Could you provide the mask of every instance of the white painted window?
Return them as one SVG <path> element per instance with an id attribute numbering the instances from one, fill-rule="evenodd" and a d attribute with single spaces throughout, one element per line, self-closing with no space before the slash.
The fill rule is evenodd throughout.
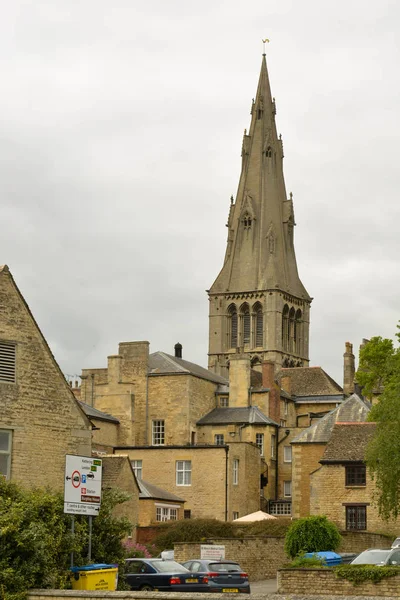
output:
<path id="1" fill-rule="evenodd" d="M 228 407 L 229 405 L 229 397 L 220 397 L 220 407 Z"/>
<path id="2" fill-rule="evenodd" d="M 233 483 L 234 485 L 238 485 L 239 481 L 239 459 L 234 459 L 233 462 Z"/>
<path id="3" fill-rule="evenodd" d="M 233 520 L 238 519 L 239 517 L 239 512 L 235 511 L 233 511 Z"/>
<path id="4" fill-rule="evenodd" d="M 224 435 L 222 434 L 216 434 L 214 437 L 214 443 L 217 445 L 224 445 Z"/>
<path id="5" fill-rule="evenodd" d="M 178 512 L 176 508 L 164 507 L 156 507 L 156 520 L 160 522 L 162 522 L 172 520 L 177 520 L 177 512 Z"/>
<path id="6" fill-rule="evenodd" d="M 291 497 L 292 493 L 292 482 L 290 481 L 284 481 L 284 497 Z"/>
<path id="7" fill-rule="evenodd" d="M 271 458 L 273 458 L 275 457 L 276 449 L 276 437 L 273 433 L 271 436 Z"/>
<path id="8" fill-rule="evenodd" d="M 281 515 L 279 516 L 291 515 L 291 502 L 270 502 L 269 509 L 269 513 L 276 516 Z"/>
<path id="9" fill-rule="evenodd" d="M 12 432 L 9 430 L 0 429 L 0 476 L 4 476 L 6 479 L 10 479 L 11 461 L 12 437 Z"/>
<path id="10" fill-rule="evenodd" d="M 176 461 L 176 485 L 181 486 L 191 486 L 191 471 L 192 467 L 191 465 L 191 461 L 185 460 Z"/>
<path id="11" fill-rule="evenodd" d="M 292 447 L 290 446 L 284 446 L 284 462 L 287 463 L 291 463 L 292 461 Z"/>
<path id="12" fill-rule="evenodd" d="M 16 345 L 11 342 L 0 341 L 0 383 L 16 383 Z"/>
<path id="13" fill-rule="evenodd" d="M 141 460 L 132 460 L 131 462 L 132 468 L 134 472 L 136 477 L 138 480 L 142 480 L 142 475 L 143 461 Z"/>
<path id="14" fill-rule="evenodd" d="M 256 444 L 260 450 L 261 456 L 264 456 L 264 434 L 262 433 L 257 433 L 256 436 Z"/>
<path id="15" fill-rule="evenodd" d="M 284 413 L 286 417 L 288 414 L 288 402 L 286 399 L 284 402 Z"/>
<path id="16" fill-rule="evenodd" d="M 165 421 L 163 420 L 154 420 L 152 423 L 152 445 L 164 445 L 165 443 Z"/>

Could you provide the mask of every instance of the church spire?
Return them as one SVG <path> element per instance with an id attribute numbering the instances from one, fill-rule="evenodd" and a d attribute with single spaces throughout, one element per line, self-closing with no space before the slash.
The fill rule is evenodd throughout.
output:
<path id="1" fill-rule="evenodd" d="M 223 268 L 209 291 L 210 299 L 210 367 L 223 373 L 231 351 L 237 346 L 250 353 L 255 360 L 272 360 L 278 365 L 285 364 L 302 366 L 308 363 L 308 313 L 311 300 L 298 275 L 294 246 L 293 229 L 295 225 L 292 194 L 287 198 L 283 173 L 283 146 L 281 136 L 278 137 L 275 120 L 276 104 L 271 92 L 265 54 L 262 61 L 256 96 L 252 101 L 250 130 L 244 133 L 242 145 L 242 167 L 236 198 L 231 208 L 228 224 L 228 241 Z M 217 298 L 221 305 L 217 312 L 213 306 Z M 284 328 L 286 309 L 288 309 L 288 327 Z M 236 310 L 237 316 L 232 319 L 229 314 Z M 257 325 L 254 316 L 256 310 L 259 315 Z M 237 320 L 237 334 L 232 329 L 232 321 L 234 329 Z"/>

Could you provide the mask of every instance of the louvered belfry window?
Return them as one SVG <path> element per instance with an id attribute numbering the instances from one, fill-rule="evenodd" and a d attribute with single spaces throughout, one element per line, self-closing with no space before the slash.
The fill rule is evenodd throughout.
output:
<path id="1" fill-rule="evenodd" d="M 0 341 L 0 382 L 15 383 L 16 379 L 16 347 L 14 343 Z"/>
<path id="2" fill-rule="evenodd" d="M 238 343 L 238 316 L 236 311 L 231 313 L 231 345 L 230 343 L 231 348 L 236 348 Z"/>
<path id="3" fill-rule="evenodd" d="M 262 310 L 263 309 L 259 308 L 256 313 L 256 346 L 259 347 L 263 346 L 263 315 Z"/>
<path id="4" fill-rule="evenodd" d="M 249 344 L 250 342 L 250 326 L 251 328 L 250 314 L 249 309 L 248 310 L 247 308 L 243 314 L 243 343 L 245 344 Z"/>

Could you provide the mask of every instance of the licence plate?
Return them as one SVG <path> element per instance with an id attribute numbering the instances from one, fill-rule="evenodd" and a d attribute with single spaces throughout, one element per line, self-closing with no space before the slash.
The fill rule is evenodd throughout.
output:
<path id="1" fill-rule="evenodd" d="M 198 579 L 194 578 L 190 578 L 185 580 L 187 581 L 185 582 L 190 583 L 198 583 Z"/>
<path id="2" fill-rule="evenodd" d="M 237 593 L 240 591 L 236 588 L 224 588 L 223 587 L 222 592 L 232 592 Z"/>

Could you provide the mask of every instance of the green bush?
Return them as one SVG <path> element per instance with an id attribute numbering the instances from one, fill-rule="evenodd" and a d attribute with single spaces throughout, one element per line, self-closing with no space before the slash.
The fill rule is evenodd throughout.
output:
<path id="1" fill-rule="evenodd" d="M 293 522 L 287 532 L 285 539 L 285 550 L 288 556 L 292 558 L 302 553 L 324 551 L 335 551 L 340 544 L 341 540 L 341 536 L 336 525 L 328 520 L 325 516 L 312 516 L 299 519 Z"/>
<path id="2" fill-rule="evenodd" d="M 346 564 L 333 567 L 334 572 L 337 577 L 346 579 L 351 581 L 355 586 L 367 581 L 370 581 L 376 584 L 380 582 L 383 578 L 392 577 L 396 575 L 400 575 L 400 567 L 394 566 L 359 565 L 354 565 Z"/>
<path id="3" fill-rule="evenodd" d="M 0 533 L 1 541 L 0 564 L 0 600 L 21 600 L 29 588 L 66 588 L 69 584 L 70 552 L 74 550 L 74 561 L 77 566 L 87 564 L 88 533 L 88 518 L 75 515 L 75 536 L 71 535 L 71 517 L 63 513 L 63 496 L 44 490 L 25 490 L 0 478 Z M 92 544 L 92 562 L 117 563 L 125 557 L 125 551 L 121 542 L 131 528 L 130 522 L 125 519 L 116 518 L 112 515 L 114 507 L 126 500 L 128 496 L 117 490 L 104 490 L 100 514 L 93 519 Z"/>
<path id="4" fill-rule="evenodd" d="M 166 549 L 173 549 L 175 543 L 180 542 L 202 542 L 212 537 L 234 537 L 235 528 L 232 523 L 221 521 L 214 519 L 185 519 L 177 521 L 172 521 L 164 523 L 159 526 L 158 533 L 153 542 L 159 551 Z"/>
<path id="5" fill-rule="evenodd" d="M 288 568 L 326 568 L 326 561 L 322 558 L 317 557 L 319 556 L 306 557 L 304 553 L 297 556 L 288 566 Z"/>

